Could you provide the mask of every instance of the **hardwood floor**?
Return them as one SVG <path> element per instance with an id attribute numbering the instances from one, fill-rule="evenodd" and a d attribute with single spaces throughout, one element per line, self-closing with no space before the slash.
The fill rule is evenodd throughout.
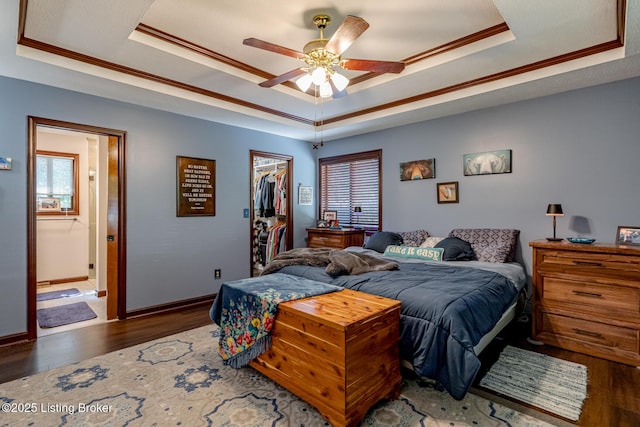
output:
<path id="1" fill-rule="evenodd" d="M 212 323 L 208 314 L 210 303 L 167 313 L 139 317 L 126 320 L 104 323 L 59 333 L 43 337 L 34 342 L 21 343 L 0 347 L 0 383 L 12 380 L 76 362 L 127 347 Z"/>
<path id="2" fill-rule="evenodd" d="M 102 354 L 183 331 L 210 324 L 207 305 L 196 306 L 173 312 L 96 325 L 43 337 L 34 342 L 17 344 L 0 347 L 0 383 L 5 382 L 79 361 Z M 526 342 L 531 325 L 514 323 L 503 335 L 502 339 L 494 341 L 483 353 L 483 370 L 488 369 L 503 347 L 508 344 L 586 365 L 589 377 L 588 394 L 578 425 L 588 427 L 636 427 L 640 425 L 640 369 L 548 346 L 534 346 Z"/>
<path id="3" fill-rule="evenodd" d="M 587 396 L 582 411 L 581 416 L 576 425 L 587 427 L 636 427 L 640 426 L 640 368 L 626 365 L 546 345 L 538 346 L 528 343 L 526 339 L 530 334 L 532 325 L 528 322 L 524 323 L 513 322 L 502 335 L 502 339 L 494 340 L 481 356 L 483 363 L 483 370 L 478 376 L 476 383 L 491 365 L 497 359 L 502 348 L 507 344 L 548 355 L 587 366 L 588 375 Z"/>

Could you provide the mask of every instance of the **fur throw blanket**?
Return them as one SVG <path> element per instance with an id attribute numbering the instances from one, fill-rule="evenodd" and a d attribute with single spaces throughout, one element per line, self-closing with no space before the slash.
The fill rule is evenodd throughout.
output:
<path id="1" fill-rule="evenodd" d="M 398 264 L 394 262 L 375 257 L 367 254 L 327 248 L 296 248 L 276 255 L 273 259 L 263 270 L 262 275 L 269 274 L 279 270 L 284 267 L 290 265 L 325 266 L 325 272 L 330 275 L 334 276 L 345 275 L 356 275 L 368 272 L 375 271 L 393 270 L 398 269 Z"/>

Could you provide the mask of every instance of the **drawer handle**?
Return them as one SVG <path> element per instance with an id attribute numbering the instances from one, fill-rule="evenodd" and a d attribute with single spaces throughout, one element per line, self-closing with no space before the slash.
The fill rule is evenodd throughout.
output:
<path id="1" fill-rule="evenodd" d="M 596 338 L 600 338 L 603 336 L 599 333 L 592 332 L 590 331 L 586 331 L 575 328 L 574 327 L 574 332 L 579 335 L 583 335 Z"/>
<path id="2" fill-rule="evenodd" d="M 602 265 L 602 263 L 598 262 L 580 261 L 575 260 L 573 261 L 574 265 L 589 266 L 601 267 Z"/>
<path id="3" fill-rule="evenodd" d="M 576 296 L 580 296 L 594 298 L 602 298 L 602 294 L 589 292 L 579 291 L 574 290 L 573 292 Z"/>

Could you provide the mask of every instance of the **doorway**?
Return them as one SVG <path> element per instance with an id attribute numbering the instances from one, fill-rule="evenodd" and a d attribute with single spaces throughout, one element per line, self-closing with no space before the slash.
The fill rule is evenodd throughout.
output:
<path id="1" fill-rule="evenodd" d="M 250 270 L 252 278 L 261 274 L 262 268 L 278 253 L 293 248 L 293 176 L 293 156 L 250 150 L 250 206 L 251 266 Z"/>
<path id="2" fill-rule="evenodd" d="M 41 179 L 47 164 L 63 165 L 66 157 L 77 158 L 74 153 L 64 153 L 40 150 L 37 138 L 45 132 L 72 135 L 85 135 L 88 145 L 94 139 L 105 154 L 100 166 L 102 172 L 102 202 L 95 203 L 103 206 L 101 233 L 95 228 L 85 233 L 86 237 L 95 232 L 93 242 L 87 242 L 87 247 L 94 245 L 96 253 L 87 253 L 86 274 L 76 275 L 61 287 L 76 289 L 82 292 L 93 285 L 91 280 L 102 280 L 94 298 L 104 298 L 104 320 L 122 319 L 126 317 L 125 254 L 126 247 L 124 214 L 125 206 L 124 160 L 126 132 L 122 131 L 41 118 L 28 117 L 27 206 L 27 226 L 28 274 L 27 292 L 28 302 L 27 312 L 28 318 L 27 331 L 29 339 L 36 339 L 38 335 L 38 253 L 38 228 L 43 225 L 66 232 L 65 237 L 73 230 L 90 229 L 92 220 L 89 216 L 86 202 L 91 198 L 91 184 L 85 194 L 85 216 L 79 217 L 77 200 L 82 196 L 77 188 L 67 193 L 43 196 L 40 182 L 35 181 L 38 175 Z M 98 266 L 98 274 L 94 279 L 91 267 L 95 268 L 99 258 L 103 260 Z M 88 169 L 85 176 L 91 182 L 91 174 L 96 169 Z M 84 223 L 84 227 L 75 227 L 81 217 Z M 51 292 L 55 294 L 58 287 L 51 286 Z M 51 281 L 46 285 L 56 285 L 55 281 Z M 51 243 L 40 242 L 44 246 Z M 86 153 L 91 151 L 85 146 Z"/>

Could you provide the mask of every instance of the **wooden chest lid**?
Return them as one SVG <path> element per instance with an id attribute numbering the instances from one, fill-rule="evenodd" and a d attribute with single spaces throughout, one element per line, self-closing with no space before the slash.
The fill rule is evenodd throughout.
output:
<path id="1" fill-rule="evenodd" d="M 320 320 L 325 324 L 343 328 L 352 324 L 375 317 L 400 308 L 401 302 L 399 301 L 348 289 L 343 290 L 297 300 L 289 301 L 279 304 L 278 310 L 295 311 L 296 315 L 310 319 Z"/>

